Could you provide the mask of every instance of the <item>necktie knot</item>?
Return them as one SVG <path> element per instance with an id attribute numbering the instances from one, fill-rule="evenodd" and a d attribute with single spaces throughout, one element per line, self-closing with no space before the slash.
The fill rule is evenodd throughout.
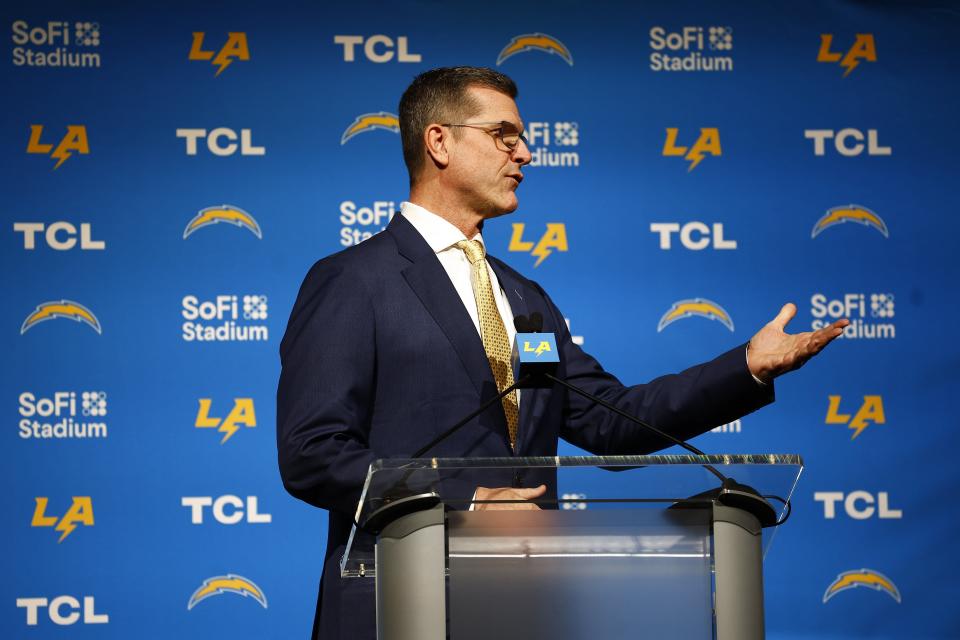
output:
<path id="1" fill-rule="evenodd" d="M 455 246 L 463 251 L 471 264 L 474 264 L 483 259 L 485 254 L 484 246 L 479 240 L 464 240 L 458 242 Z"/>

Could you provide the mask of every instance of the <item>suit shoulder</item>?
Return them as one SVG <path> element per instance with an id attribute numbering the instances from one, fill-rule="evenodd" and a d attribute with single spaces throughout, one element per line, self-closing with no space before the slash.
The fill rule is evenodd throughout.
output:
<path id="1" fill-rule="evenodd" d="M 369 271 L 397 254 L 396 242 L 386 233 L 380 232 L 358 244 L 319 259 L 311 267 L 305 279 L 309 280 L 318 277 L 328 277 L 334 274 L 341 274 L 349 276 L 361 276 Z"/>

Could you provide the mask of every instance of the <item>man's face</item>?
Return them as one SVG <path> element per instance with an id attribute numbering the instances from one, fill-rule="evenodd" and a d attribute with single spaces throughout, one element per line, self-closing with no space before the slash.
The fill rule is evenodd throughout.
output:
<path id="1" fill-rule="evenodd" d="M 512 150 L 507 149 L 503 142 L 488 131 L 499 128 L 497 124 L 483 124 L 476 127 L 458 127 L 457 137 L 451 137 L 449 146 L 450 160 L 447 173 L 448 185 L 457 192 L 457 199 L 470 209 L 486 218 L 496 217 L 514 211 L 518 206 L 518 200 L 515 192 L 523 178 L 521 167 L 531 161 L 531 155 L 524 141 L 520 140 Z M 479 107 L 478 111 L 459 124 L 511 122 L 522 132 L 523 126 L 515 101 L 507 95 L 486 87 L 470 87 L 467 91 Z"/>

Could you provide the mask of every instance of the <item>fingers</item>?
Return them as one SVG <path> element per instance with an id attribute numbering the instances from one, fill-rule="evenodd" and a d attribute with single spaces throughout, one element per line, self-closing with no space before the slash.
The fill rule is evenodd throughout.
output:
<path id="1" fill-rule="evenodd" d="M 544 495 L 546 491 L 546 486 L 542 484 L 535 488 L 520 488 L 514 490 L 518 497 L 525 499 L 532 499 L 540 497 Z"/>
<path id="2" fill-rule="evenodd" d="M 797 313 L 797 308 L 795 304 L 791 303 L 787 303 L 782 308 L 776 317 L 770 323 L 783 332 L 786 326 Z"/>

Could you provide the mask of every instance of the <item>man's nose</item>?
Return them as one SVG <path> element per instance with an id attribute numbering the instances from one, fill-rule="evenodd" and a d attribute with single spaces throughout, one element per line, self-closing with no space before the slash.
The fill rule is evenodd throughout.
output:
<path id="1" fill-rule="evenodd" d="M 514 149 L 511 158 L 521 166 L 528 164 L 532 159 L 532 155 L 525 139 L 521 137 L 518 141 L 517 145 Z"/>

